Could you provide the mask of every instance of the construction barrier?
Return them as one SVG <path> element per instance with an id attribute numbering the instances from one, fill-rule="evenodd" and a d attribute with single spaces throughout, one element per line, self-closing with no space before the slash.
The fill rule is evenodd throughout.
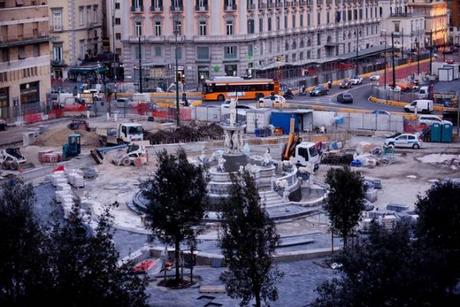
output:
<path id="1" fill-rule="evenodd" d="M 383 99 L 371 96 L 368 99 L 369 102 L 374 103 L 382 104 L 391 106 L 404 108 L 405 105 L 407 105 L 407 102 L 404 102 L 392 100 Z M 445 107 L 441 105 L 435 104 L 433 104 L 433 110 L 437 112 L 451 111 L 455 111 L 458 109 L 450 107 Z"/>

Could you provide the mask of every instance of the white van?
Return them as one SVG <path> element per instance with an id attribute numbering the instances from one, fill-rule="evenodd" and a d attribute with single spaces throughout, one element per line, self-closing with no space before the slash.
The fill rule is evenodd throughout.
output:
<path id="1" fill-rule="evenodd" d="M 425 99 L 429 97 L 429 87 L 427 86 L 421 86 L 417 94 L 417 98 L 420 99 Z"/>
<path id="2" fill-rule="evenodd" d="M 406 112 L 410 112 L 414 113 L 415 111 L 418 113 L 422 113 L 426 114 L 427 113 L 431 113 L 433 110 L 433 101 L 431 100 L 421 99 L 417 99 L 412 102 L 412 103 L 405 105 L 404 109 Z"/>

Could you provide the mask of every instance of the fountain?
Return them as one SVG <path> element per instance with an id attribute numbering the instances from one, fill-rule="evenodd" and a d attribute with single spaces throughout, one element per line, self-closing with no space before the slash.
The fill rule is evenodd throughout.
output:
<path id="1" fill-rule="evenodd" d="M 208 184 L 208 193 L 210 206 L 209 210 L 213 210 L 222 199 L 227 197 L 232 183 L 229 174 L 246 170 L 250 172 L 254 178 L 262 201 L 269 215 L 276 221 L 284 220 L 307 215 L 317 211 L 325 198 L 326 189 L 304 181 L 297 167 L 289 161 L 275 161 L 270 154 L 270 148 L 267 148 L 263 155 L 251 154 L 248 144 L 244 144 L 243 138 L 245 125 L 237 121 L 237 100 L 232 98 L 229 108 L 229 121 L 222 124 L 224 135 L 224 149 L 215 151 L 209 159 L 205 147 L 195 162 L 208 166 L 210 180 Z M 142 211 L 146 200 L 142 197 L 142 193 L 138 192 L 133 201 L 134 206 Z M 208 211 L 206 221 L 217 221 L 219 216 L 217 212 Z"/>

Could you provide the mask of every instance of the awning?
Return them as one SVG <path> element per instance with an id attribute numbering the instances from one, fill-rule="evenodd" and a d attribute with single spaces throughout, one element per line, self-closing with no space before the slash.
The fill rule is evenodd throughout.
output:
<path id="1" fill-rule="evenodd" d="M 100 73 L 105 73 L 107 69 L 103 66 L 82 66 L 78 67 L 73 67 L 69 68 L 69 73 L 78 74 L 85 74 L 93 72 L 93 73 L 97 73 L 102 74 Z"/>

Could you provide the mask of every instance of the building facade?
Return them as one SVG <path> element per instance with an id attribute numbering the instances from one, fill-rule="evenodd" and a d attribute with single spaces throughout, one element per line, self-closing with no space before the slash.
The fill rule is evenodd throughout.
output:
<path id="1" fill-rule="evenodd" d="M 125 81 L 139 82 L 139 54 L 141 59 L 143 82 L 144 87 L 152 88 L 173 82 L 174 78 L 176 39 L 179 70 L 189 87 L 196 87 L 205 79 L 216 76 L 259 76 L 265 71 L 270 72 L 262 76 L 276 78 L 276 73 L 284 74 L 294 67 L 299 71 L 307 71 L 309 64 L 316 67 L 343 57 L 344 59 L 353 58 L 358 48 L 362 54 L 367 49 L 376 50 L 382 43 L 379 26 L 383 13 L 382 8 L 377 0 L 181 0 L 135 0 L 127 1 L 115 0 L 115 6 L 119 3 L 120 12 L 115 11 L 116 16 L 121 16 L 121 25 L 122 57 L 125 69 Z M 174 33 L 175 23 L 178 29 Z"/>
<path id="2" fill-rule="evenodd" d="M 29 0 L 18 1 L 12 0 L 1 0 L 0 5 L 0 50 L 1 54 L 0 63 L 0 118 L 9 121 L 15 121 L 27 112 L 39 112 L 46 106 L 46 95 L 50 88 L 50 60 L 49 43 L 48 6 L 46 0 L 37 1 Z"/>
<path id="3" fill-rule="evenodd" d="M 121 3 L 126 1 L 116 0 L 106 0 L 106 14 L 106 26 L 107 38 L 110 51 L 116 54 L 121 57 L 123 45 L 122 40 L 122 21 L 123 16 L 121 8 Z"/>
<path id="4" fill-rule="evenodd" d="M 412 8 L 408 7 L 409 0 L 385 0 L 380 2 L 383 8 L 384 13 L 381 27 L 383 36 L 385 37 L 388 45 L 392 44 L 391 36 L 393 33 L 393 43 L 396 48 L 400 49 L 404 52 L 418 48 L 416 47 L 424 48 L 425 44 L 425 16 L 418 12 L 413 12 Z"/>
<path id="5" fill-rule="evenodd" d="M 49 8 L 51 45 L 51 55 L 52 77 L 55 79 L 66 79 L 69 67 L 80 65 L 93 59 L 102 49 L 102 27 L 103 23 L 102 16 L 102 0 L 48 0 Z"/>
<path id="6" fill-rule="evenodd" d="M 432 42 L 434 46 L 445 46 L 448 41 L 448 33 L 449 17 L 447 5 L 446 1 L 440 0 L 413 0 L 408 3 L 408 7 L 410 8 L 413 13 L 418 14 L 425 16 L 425 41 L 428 46 Z"/>

